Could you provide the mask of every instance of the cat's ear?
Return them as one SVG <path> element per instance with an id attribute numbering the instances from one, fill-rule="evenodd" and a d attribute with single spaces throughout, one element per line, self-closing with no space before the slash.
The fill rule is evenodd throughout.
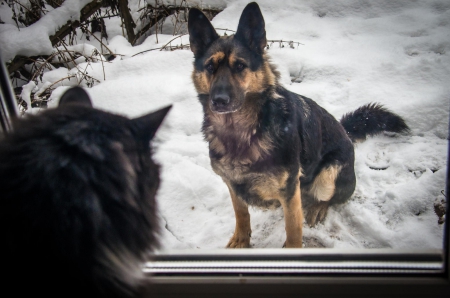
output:
<path id="1" fill-rule="evenodd" d="M 173 106 L 169 106 L 149 114 L 131 120 L 136 128 L 137 132 L 139 138 L 145 141 L 150 141 L 154 136 L 157 130 L 163 121 L 168 112 Z"/>
<path id="2" fill-rule="evenodd" d="M 63 106 L 72 105 L 76 105 L 88 107 L 92 107 L 92 103 L 87 93 L 83 88 L 79 87 L 75 87 L 68 89 L 62 96 L 59 102 L 59 107 Z"/>

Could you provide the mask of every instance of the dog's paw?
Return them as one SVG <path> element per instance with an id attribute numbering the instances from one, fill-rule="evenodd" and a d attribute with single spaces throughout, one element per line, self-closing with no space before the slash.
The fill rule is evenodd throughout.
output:
<path id="1" fill-rule="evenodd" d="M 286 241 L 284 243 L 282 247 L 283 248 L 302 248 L 303 246 L 303 244 L 301 240 L 300 241 L 300 242 L 296 244 L 292 245 L 288 245 L 287 246 Z"/>
<path id="2" fill-rule="evenodd" d="M 327 212 L 329 204 L 328 200 L 324 202 L 323 201 L 321 202 L 315 202 L 310 205 L 308 209 L 305 217 L 307 222 L 309 226 L 314 227 L 317 223 L 321 222 L 325 219 Z"/>
<path id="3" fill-rule="evenodd" d="M 243 233 L 237 234 L 239 233 L 234 233 L 234 234 L 229 241 L 226 247 L 227 248 L 250 248 L 250 233 Z"/>

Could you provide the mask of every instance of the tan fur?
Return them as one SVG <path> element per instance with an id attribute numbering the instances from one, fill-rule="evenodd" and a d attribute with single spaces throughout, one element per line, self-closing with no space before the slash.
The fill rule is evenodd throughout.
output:
<path id="1" fill-rule="evenodd" d="M 343 166 L 330 166 L 330 167 L 323 169 L 316 177 L 309 191 L 309 192 L 316 200 L 321 201 L 329 201 L 335 192 L 335 182 L 337 177 L 339 173 Z"/>
<path id="2" fill-rule="evenodd" d="M 210 63 L 211 59 L 213 63 L 217 65 L 219 63 L 225 58 L 225 53 L 220 51 L 215 53 L 208 59 L 207 60 L 206 64 Z"/>
<path id="3" fill-rule="evenodd" d="M 253 183 L 251 189 L 253 191 L 257 193 L 265 200 L 274 200 L 272 199 L 283 200 L 280 194 L 280 190 L 286 188 L 286 183 L 289 176 L 287 172 L 283 172 L 277 175 L 270 173 L 266 173 L 258 175 L 253 179 L 252 178 Z"/>
<path id="4" fill-rule="evenodd" d="M 209 94 L 210 90 L 210 84 L 211 84 L 210 80 L 206 74 L 205 72 L 201 72 L 194 70 L 192 74 L 192 79 L 197 92 L 200 94 Z"/>
<path id="5" fill-rule="evenodd" d="M 305 206 L 306 211 L 307 209 L 306 219 L 307 223 L 311 225 L 309 226 L 313 226 L 316 224 L 315 223 L 323 221 L 325 219 L 329 205 L 329 201 L 319 201 L 317 202 L 312 203 L 314 204 L 309 204 L 309 206 Z"/>
<path id="6" fill-rule="evenodd" d="M 235 231 L 233 235 L 229 241 L 226 247 L 229 248 L 249 248 L 250 246 L 251 227 L 250 220 L 250 215 L 248 211 L 248 206 L 240 199 L 236 195 L 228 183 L 227 183 L 230 193 L 235 213 L 236 222 Z"/>
<path id="7" fill-rule="evenodd" d="M 226 149 L 224 145 L 217 137 L 212 134 L 211 134 L 209 138 L 208 137 L 209 145 L 210 149 L 219 154 L 223 154 L 222 155 L 226 153 Z"/>
<path id="8" fill-rule="evenodd" d="M 235 53 L 234 51 L 230 53 L 228 60 L 228 64 L 231 66 L 235 64 L 237 60 L 237 58 Z"/>
<path id="9" fill-rule="evenodd" d="M 281 204 L 282 204 L 285 220 L 286 239 L 285 246 L 287 248 L 302 248 L 302 230 L 304 217 L 302 207 L 300 187 L 300 182 L 298 182 L 294 196 L 288 200 L 280 200 Z"/>
<path id="10" fill-rule="evenodd" d="M 286 240 L 285 247 L 290 248 L 302 248 L 302 230 L 304 217 L 302 208 L 300 190 L 300 184 L 299 179 L 296 179 L 297 183 L 295 192 L 293 198 L 285 198 L 282 193 L 286 186 L 289 176 L 287 172 L 282 172 L 277 175 L 269 173 L 263 173 L 259 174 L 255 173 L 247 174 L 245 179 L 252 179 L 252 186 L 251 190 L 259 194 L 263 200 L 276 200 L 282 205 L 285 218 Z M 250 237 L 251 233 L 250 218 L 247 204 L 235 194 L 231 186 L 230 182 L 224 179 L 229 189 L 235 213 L 236 221 L 235 231 L 226 248 L 246 248 L 250 246 Z"/>
<path id="11" fill-rule="evenodd" d="M 250 93 L 260 93 L 266 90 L 271 87 L 276 85 L 277 81 L 276 73 L 274 73 L 274 69 L 269 62 L 265 61 L 262 67 L 254 72 L 248 69 L 245 69 L 242 77 L 238 79 L 238 81 L 245 94 Z"/>

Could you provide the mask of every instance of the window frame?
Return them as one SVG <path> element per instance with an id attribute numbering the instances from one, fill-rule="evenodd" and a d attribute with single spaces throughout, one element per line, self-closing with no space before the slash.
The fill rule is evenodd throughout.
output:
<path id="1" fill-rule="evenodd" d="M 16 104 L 14 98 L 15 98 L 13 90 L 10 82 L 8 73 L 0 53 L 0 132 L 6 134 L 12 131 L 12 121 L 18 114 Z"/>
<path id="2" fill-rule="evenodd" d="M 448 261 L 448 231 L 446 227 L 445 238 L 446 244 L 442 250 L 408 250 L 374 249 L 354 250 L 350 251 L 331 249 L 272 249 L 222 250 L 201 252 L 195 251 L 168 251 L 155 254 L 152 262 L 148 263 L 144 270 L 151 278 L 145 286 L 144 297 L 236 297 L 259 297 L 308 296 L 367 297 L 404 297 L 408 296 L 447 297 L 450 293 L 450 281 Z"/>
<path id="3" fill-rule="evenodd" d="M 449 218 L 445 216 L 443 248 L 436 250 L 413 250 L 371 249 L 346 251 L 333 249 L 256 249 L 197 251 L 166 251 L 154 253 L 151 261 L 144 266 L 143 271 L 150 278 L 143 286 L 143 297 L 230 297 L 247 297 L 320 296 L 331 295 L 339 297 L 402 297 L 407 296 L 446 297 L 450 295 L 449 240 Z M 0 55 L 0 130 L 6 134 L 12 130 L 12 119 L 17 117 L 17 109 L 8 74 Z M 446 195 L 449 193 L 449 161 L 447 163 Z M 447 161 L 449 158 L 450 148 L 448 144 Z M 447 201 L 447 215 L 450 208 Z M 39 268 L 23 269 L 32 271 Z"/>

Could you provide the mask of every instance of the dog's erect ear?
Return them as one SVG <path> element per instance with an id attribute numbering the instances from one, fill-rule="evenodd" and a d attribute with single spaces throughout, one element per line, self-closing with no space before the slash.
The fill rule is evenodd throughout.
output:
<path id="1" fill-rule="evenodd" d="M 137 130 L 138 137 L 142 140 L 146 142 L 151 140 L 154 136 L 157 130 L 161 124 L 169 110 L 170 110 L 172 106 L 167 107 L 159 110 L 149 114 L 136 118 L 131 120 L 134 124 Z"/>
<path id="2" fill-rule="evenodd" d="M 87 93 L 83 88 L 79 87 L 74 87 L 69 89 L 64 93 L 60 99 L 58 107 L 72 105 L 79 105 L 88 107 L 92 107 L 92 103 Z"/>
<path id="3" fill-rule="evenodd" d="M 219 36 L 210 22 L 204 14 L 199 10 L 195 8 L 191 8 L 189 12 L 188 25 L 188 29 L 190 37 L 190 47 L 196 58 L 201 57 L 209 46 L 217 39 L 219 38 Z"/>
<path id="4" fill-rule="evenodd" d="M 238 28 L 234 38 L 240 41 L 245 44 L 253 51 L 257 52 L 258 54 L 262 54 L 265 47 L 267 43 L 266 37 L 265 24 L 260 8 L 256 2 L 252 2 L 247 5 L 243 11 L 241 16 L 239 22 Z"/>

